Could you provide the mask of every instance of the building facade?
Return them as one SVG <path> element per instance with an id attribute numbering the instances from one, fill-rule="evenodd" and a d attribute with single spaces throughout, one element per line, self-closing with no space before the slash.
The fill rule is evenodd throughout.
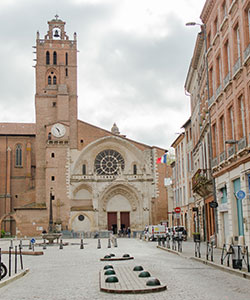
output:
<path id="1" fill-rule="evenodd" d="M 216 235 L 216 242 L 220 247 L 225 243 L 231 243 L 250 244 L 250 217 L 249 213 L 250 207 L 250 118 L 249 114 L 250 102 L 250 0 L 207 0 L 201 14 L 201 32 L 198 34 L 193 55 L 186 80 L 185 87 L 190 94 L 192 134 L 192 141 L 193 145 L 192 154 L 193 165 L 192 188 L 195 206 L 198 207 L 198 214 L 203 217 L 199 219 L 201 232 L 207 240 Z M 213 206 L 211 202 L 217 202 L 218 207 Z"/>
<path id="2" fill-rule="evenodd" d="M 38 235 L 44 230 L 48 230 L 49 215 L 52 210 L 54 227 L 58 230 L 71 230 L 77 232 L 91 232 L 113 230 L 113 232 L 130 227 L 133 232 L 143 230 L 146 225 L 160 222 L 168 219 L 167 194 L 164 184 L 164 179 L 166 175 L 166 164 L 156 164 L 156 159 L 166 153 L 164 149 L 149 146 L 129 139 L 119 133 L 118 127 L 114 124 L 110 132 L 77 119 L 77 37 L 75 33 L 72 41 L 65 33 L 65 23 L 57 17 L 48 22 L 48 32 L 42 39 L 37 32 L 36 49 L 36 92 L 35 96 L 36 124 L 0 123 L 1 152 L 1 195 L 0 216 L 1 228 L 14 235 L 25 236 Z"/>

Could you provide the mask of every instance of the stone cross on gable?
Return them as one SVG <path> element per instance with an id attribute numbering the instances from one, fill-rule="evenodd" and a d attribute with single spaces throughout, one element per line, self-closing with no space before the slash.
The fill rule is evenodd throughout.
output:
<path id="1" fill-rule="evenodd" d="M 57 13 L 55 16 L 56 20 L 58 20 L 59 16 Z"/>

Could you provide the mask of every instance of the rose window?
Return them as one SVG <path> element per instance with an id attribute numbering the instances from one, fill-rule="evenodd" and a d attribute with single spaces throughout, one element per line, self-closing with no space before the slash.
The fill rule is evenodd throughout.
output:
<path id="1" fill-rule="evenodd" d="M 124 160 L 120 153 L 114 150 L 108 149 L 110 150 L 105 150 L 99 153 L 96 158 L 95 161 L 95 170 L 98 175 L 115 175 L 119 174 L 120 171 L 124 169 Z"/>

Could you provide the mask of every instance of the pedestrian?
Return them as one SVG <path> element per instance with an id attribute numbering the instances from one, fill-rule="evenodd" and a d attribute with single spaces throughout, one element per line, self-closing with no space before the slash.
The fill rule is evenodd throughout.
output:
<path id="1" fill-rule="evenodd" d="M 131 230 L 129 226 L 127 229 L 127 234 L 129 239 L 131 235 Z"/>

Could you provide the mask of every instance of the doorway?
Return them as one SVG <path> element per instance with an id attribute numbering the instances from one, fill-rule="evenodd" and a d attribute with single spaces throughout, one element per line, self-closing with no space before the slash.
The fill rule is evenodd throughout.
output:
<path id="1" fill-rule="evenodd" d="M 112 234 L 117 234 L 117 212 L 108 212 L 108 230 L 112 231 L 114 233 Z"/>
<path id="2" fill-rule="evenodd" d="M 120 212 L 121 228 L 121 230 L 125 230 L 124 231 L 129 227 L 130 227 L 130 219 L 129 212 Z"/>

